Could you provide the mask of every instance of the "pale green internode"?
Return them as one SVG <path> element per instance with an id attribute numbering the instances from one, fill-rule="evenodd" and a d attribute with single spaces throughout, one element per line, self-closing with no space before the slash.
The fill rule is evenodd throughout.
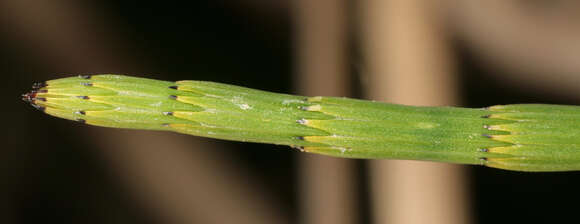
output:
<path id="1" fill-rule="evenodd" d="M 23 99 L 50 115 L 93 125 L 107 127 L 172 131 L 192 135 L 228 140 L 286 145 L 308 152 L 348 158 L 425 160 L 465 164 L 477 164 L 504 169 L 526 171 L 557 171 L 580 170 L 580 106 L 528 104 L 493 106 L 481 109 L 446 107 L 417 107 L 335 97 L 307 97 L 274 93 L 219 83 L 199 81 L 185 81 L 171 82 L 117 75 L 83 75 L 35 84 L 32 92 L 23 95 Z"/>

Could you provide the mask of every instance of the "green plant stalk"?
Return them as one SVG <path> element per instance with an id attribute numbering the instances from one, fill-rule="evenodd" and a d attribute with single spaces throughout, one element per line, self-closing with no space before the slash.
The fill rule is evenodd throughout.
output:
<path id="1" fill-rule="evenodd" d="M 117 75 L 82 75 L 77 77 L 63 78 L 35 84 L 32 92 L 23 95 L 23 99 L 50 115 L 93 125 L 107 127 L 171 131 L 198 136 L 236 141 L 266 143 L 292 146 L 306 152 L 349 158 L 423 160 L 467 164 L 477 164 L 509 170 L 528 171 L 557 171 L 580 170 L 580 106 L 528 104 L 494 106 L 480 109 L 445 107 L 417 107 L 335 97 L 307 97 L 274 93 L 219 83 L 199 81 L 185 81 L 171 82 Z"/>

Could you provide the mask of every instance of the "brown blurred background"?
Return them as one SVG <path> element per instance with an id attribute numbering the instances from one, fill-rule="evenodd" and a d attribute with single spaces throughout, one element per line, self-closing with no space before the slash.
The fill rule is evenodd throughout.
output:
<path id="1" fill-rule="evenodd" d="M 118 73 L 167 80 L 210 80 L 277 92 L 311 95 L 349 96 L 412 105 L 449 105 L 475 107 L 512 103 L 550 103 L 580 105 L 580 2 L 571 0 L 547 1 L 473 1 L 367 0 L 191 1 L 187 4 L 146 1 L 2 0 L 0 4 L 0 52 L 2 140 L 0 159 L 0 223 L 391 223 L 431 223 L 564 222 L 576 218 L 575 202 L 579 201 L 580 177 L 578 172 L 556 173 L 521 173 L 478 167 L 423 162 L 346 160 L 306 154 L 281 146 L 221 141 L 169 133 L 109 129 L 85 126 L 44 115 L 18 100 L 33 82 L 79 74 Z"/>

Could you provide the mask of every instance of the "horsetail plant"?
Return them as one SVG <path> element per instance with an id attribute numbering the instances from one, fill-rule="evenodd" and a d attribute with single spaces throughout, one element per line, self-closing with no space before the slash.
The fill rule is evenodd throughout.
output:
<path id="1" fill-rule="evenodd" d="M 117 75 L 82 75 L 77 77 L 63 78 L 35 84 L 32 91 L 23 95 L 23 99 L 42 111 L 50 115 L 92 125 L 107 127 L 171 131 L 192 135 L 227 140 L 287 145 L 307 152 L 347 158 L 424 160 L 466 164 L 476 164 L 503 169 L 522 171 L 559 171 L 580 170 L 580 106 L 529 104 L 503 105 L 479 109 L 447 107 L 417 107 L 335 97 L 307 97 L 274 93 L 219 83 L 199 81 L 185 81 L 171 82 Z"/>

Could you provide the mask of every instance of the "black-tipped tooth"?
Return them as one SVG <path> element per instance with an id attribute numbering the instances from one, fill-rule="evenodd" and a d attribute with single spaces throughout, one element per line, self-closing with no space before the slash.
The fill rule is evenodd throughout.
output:
<path id="1" fill-rule="evenodd" d="M 88 96 L 78 96 L 76 97 L 82 99 L 87 100 L 91 98 Z"/>
<path id="2" fill-rule="evenodd" d="M 298 150 L 302 152 L 306 151 L 304 150 L 306 149 L 302 146 L 291 145 L 290 147 Z"/>
<path id="3" fill-rule="evenodd" d="M 77 77 L 84 79 L 91 79 L 92 77 L 92 75 L 80 75 Z"/>
<path id="4" fill-rule="evenodd" d="M 37 83 L 33 83 L 32 88 L 35 89 L 39 89 L 47 86 L 46 82 L 35 82 Z"/>
<path id="5" fill-rule="evenodd" d="M 36 109 L 44 112 L 46 109 L 46 107 L 40 106 L 36 104 L 30 104 Z"/>
<path id="6" fill-rule="evenodd" d="M 178 86 L 169 86 L 168 88 L 176 90 L 178 89 Z"/>
<path id="7" fill-rule="evenodd" d="M 309 122 L 305 119 L 303 118 L 296 121 L 298 124 L 303 124 L 303 125 L 308 123 Z"/>

